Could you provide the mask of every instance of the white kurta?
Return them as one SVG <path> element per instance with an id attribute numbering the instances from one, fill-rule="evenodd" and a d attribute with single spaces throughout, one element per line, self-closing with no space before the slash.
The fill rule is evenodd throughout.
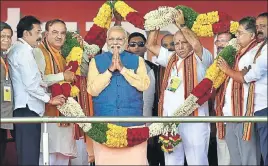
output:
<path id="1" fill-rule="evenodd" d="M 165 161 L 166 165 L 184 165 L 184 153 L 185 153 L 188 165 L 208 165 L 208 158 L 207 158 L 209 142 L 210 132 L 210 123 L 181 123 L 179 126 L 179 133 L 183 141 L 175 148 L 173 153 L 169 154 L 165 152 Z M 174 93 L 166 89 L 164 93 L 163 116 L 173 116 L 175 111 L 180 105 L 184 103 L 184 83 L 182 80 L 178 88 Z M 205 77 L 206 69 L 213 63 L 213 58 L 211 54 L 207 49 L 203 48 L 202 62 L 197 55 L 194 55 L 196 59 L 197 65 L 197 77 L 199 83 Z M 167 66 L 169 58 L 173 53 L 162 47 L 161 47 L 159 55 L 157 61 L 157 63 L 165 67 Z M 202 106 L 198 108 L 198 116 L 209 116 L 208 104 L 206 101 Z M 169 83 L 172 76 L 177 76 L 177 70 L 175 66 L 171 71 L 171 75 L 169 78 Z M 183 80 L 183 72 L 182 68 L 178 71 L 178 76 Z M 182 61 L 181 57 L 177 63 L 177 69 L 179 66 Z"/>
<path id="2" fill-rule="evenodd" d="M 74 127 L 72 123 L 70 126 L 64 127 L 59 127 L 57 123 L 48 123 L 47 125 L 47 129 L 49 136 L 49 151 L 50 155 L 54 153 L 55 154 L 59 153 L 63 155 L 63 157 L 73 158 L 77 156 L 77 148 L 76 141 L 74 138 Z M 49 86 L 55 83 L 57 83 L 64 80 L 63 73 L 54 74 L 48 75 L 44 75 L 46 65 L 43 53 L 42 52 L 39 48 L 35 48 L 34 51 L 34 55 L 40 71 L 42 73 L 43 77 L 44 84 L 46 84 Z M 40 158 L 42 158 L 43 147 L 42 142 L 43 144 L 42 136 L 41 138 L 41 142 L 40 151 L 41 153 Z M 43 133 L 43 125 L 41 125 L 41 133 Z M 42 164 L 44 163 L 39 163 Z"/>
<path id="3" fill-rule="evenodd" d="M 238 64 L 238 68 L 240 72 L 244 67 L 248 67 L 253 64 L 254 58 L 260 46 L 260 43 L 242 56 L 239 61 Z M 224 116 L 233 116 L 232 109 L 232 103 L 231 99 L 232 93 L 232 86 L 233 80 L 231 77 L 227 85 L 224 103 L 223 112 Z M 249 84 L 247 83 L 245 83 L 243 84 L 244 92 L 243 115 L 241 116 L 244 116 L 246 112 L 247 97 L 248 97 Z M 267 104 L 267 98 L 265 99 Z M 257 88 L 257 85 L 256 88 L 259 89 L 260 87 Z M 267 53 L 266 55 L 263 56 L 267 56 Z M 267 84 L 267 82 L 264 83 Z M 258 90 L 261 91 L 263 90 Z M 264 79 L 263 81 L 265 81 Z M 267 78 L 266 79 L 267 81 Z M 267 85 L 266 86 L 267 88 Z"/>

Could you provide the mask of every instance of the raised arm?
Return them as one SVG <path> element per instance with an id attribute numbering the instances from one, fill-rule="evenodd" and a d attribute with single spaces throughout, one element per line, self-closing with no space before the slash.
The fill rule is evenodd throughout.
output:
<path id="1" fill-rule="evenodd" d="M 202 57 L 203 47 L 201 43 L 195 33 L 187 27 L 185 26 L 185 22 L 183 12 L 180 10 L 179 9 L 177 17 L 175 19 L 175 23 L 176 25 L 180 30 L 184 36 L 185 38 L 189 43 L 192 47 L 196 55 L 202 60 Z"/>
<path id="2" fill-rule="evenodd" d="M 146 46 L 148 50 L 148 51 L 152 52 L 155 56 L 158 56 L 160 52 L 161 45 L 157 44 L 157 40 L 159 32 L 159 30 L 153 30 L 155 31 L 150 31 L 148 37 L 146 44 Z"/>

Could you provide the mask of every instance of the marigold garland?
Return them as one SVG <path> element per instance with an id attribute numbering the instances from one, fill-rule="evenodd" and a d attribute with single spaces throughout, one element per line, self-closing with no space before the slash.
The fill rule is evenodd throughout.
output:
<path id="1" fill-rule="evenodd" d="M 97 16 L 93 19 L 94 24 L 95 24 L 100 27 L 103 28 L 109 29 L 110 27 L 110 23 L 108 19 L 112 17 L 112 10 L 110 6 L 111 5 L 109 5 L 105 2 L 101 7 L 98 12 Z"/>
<path id="2" fill-rule="evenodd" d="M 125 19 L 126 19 L 126 17 L 129 13 L 134 12 L 138 12 L 132 8 L 123 1 L 116 1 L 116 3 L 114 5 L 115 10 Z"/>
<path id="3" fill-rule="evenodd" d="M 210 37 L 215 35 L 213 34 L 216 34 L 224 32 L 236 33 L 238 27 L 237 22 L 232 21 L 232 18 L 227 14 L 222 12 L 216 11 L 209 12 L 207 13 L 199 14 L 196 12 L 191 8 L 184 6 L 176 6 L 177 11 L 179 9 L 183 11 L 185 24 L 194 32 L 195 32 L 197 36 L 202 37 Z M 162 28 L 168 25 L 169 24 L 174 23 L 174 17 L 176 17 L 176 13 L 169 15 L 167 19 L 165 14 L 163 14 L 157 10 L 159 10 L 159 7 L 158 9 L 151 11 L 144 16 L 145 20 L 145 25 L 144 25 L 146 30 L 153 30 Z M 171 7 L 165 7 L 169 9 L 169 14 L 172 10 Z"/>

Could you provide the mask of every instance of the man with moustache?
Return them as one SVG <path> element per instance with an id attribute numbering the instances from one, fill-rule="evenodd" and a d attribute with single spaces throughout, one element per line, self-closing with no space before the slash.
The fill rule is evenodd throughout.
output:
<path id="1" fill-rule="evenodd" d="M 159 66 L 158 66 L 151 62 L 147 60 L 145 60 L 146 70 L 147 68 L 147 73 L 150 79 L 150 83 L 149 88 L 145 91 L 143 93 L 143 99 L 144 103 L 143 108 L 143 115 L 146 116 L 157 116 L 158 114 L 158 101 L 159 95 L 158 86 L 160 85 L 159 74 Z M 148 140 L 147 157 L 148 161 L 150 165 L 164 165 L 164 157 L 162 149 L 161 151 L 161 146 L 158 142 L 158 137 L 153 137 Z M 147 53 L 147 48 L 145 47 L 146 39 L 144 35 L 138 32 L 133 32 L 135 33 L 130 34 L 128 38 L 128 51 L 137 55 L 143 58 L 144 58 L 146 51 Z"/>
<path id="2" fill-rule="evenodd" d="M 226 132 L 225 132 L 222 124 L 218 123 L 218 135 L 220 139 L 225 137 L 226 142 L 229 150 L 230 156 L 230 165 L 260 165 L 260 158 L 255 129 L 254 125 L 250 123 L 226 123 Z M 218 61 L 218 65 L 221 70 L 225 72 L 228 76 L 221 88 L 220 87 L 219 92 L 216 97 L 217 105 L 216 111 L 218 116 L 252 116 L 254 112 L 253 107 L 253 101 L 251 101 L 250 94 L 252 90 L 248 87 L 250 86 L 244 82 L 238 81 L 234 78 L 235 72 L 226 69 L 227 64 L 221 57 Z M 237 44 L 239 44 L 240 48 L 236 56 L 236 59 L 234 65 L 233 70 L 238 71 L 242 71 L 244 75 L 247 71 L 247 69 L 254 61 L 255 56 L 260 52 L 260 45 L 262 44 L 257 45 L 256 38 L 256 22 L 255 18 L 251 17 L 245 17 L 240 20 L 238 29 L 236 34 L 237 40 Z M 255 73 L 257 75 L 248 77 L 249 81 L 253 78 L 257 77 L 262 73 Z M 266 97 L 263 101 L 264 103 L 258 105 L 265 108 L 265 99 L 267 101 L 267 94 Z M 267 51 L 265 57 L 267 58 Z M 249 103 L 250 107 L 247 107 Z M 256 88 L 257 91 L 257 85 Z"/>
<path id="3" fill-rule="evenodd" d="M 65 67 L 65 60 L 61 54 L 61 48 L 64 44 L 67 30 L 66 25 L 64 21 L 58 19 L 54 19 L 47 22 L 45 26 L 45 36 L 40 45 L 38 49 L 35 49 L 35 58 L 38 65 L 39 69 L 42 74 L 44 82 L 48 85 L 48 90 L 51 94 L 50 86 L 54 84 L 62 81 L 73 82 L 75 77 L 74 73 L 68 70 L 64 71 Z M 49 134 L 49 165 L 68 165 L 70 159 L 77 156 L 77 148 L 76 141 L 74 138 L 74 123 L 48 123 L 47 126 L 47 130 Z M 46 105 L 45 115 L 50 117 L 61 116 L 60 112 L 59 112 L 55 106 Z M 43 147 L 41 147 L 39 163 L 41 166 L 43 163 Z M 43 140 L 41 138 L 41 145 L 42 145 Z M 43 124 L 42 129 L 43 131 Z"/>
<path id="4" fill-rule="evenodd" d="M 127 33 L 121 26 L 114 26 L 109 29 L 107 33 L 107 43 L 109 51 L 96 56 L 90 60 L 88 76 L 88 93 L 93 96 L 94 116 L 143 116 L 143 105 L 142 92 L 148 88 L 150 84 L 150 80 L 148 76 L 143 58 L 131 53 L 124 51 L 127 44 Z M 133 147 L 123 148 L 109 148 L 106 146 L 93 142 L 96 165 L 147 165 L 147 142 L 145 142 Z M 118 125 L 128 127 L 142 126 L 145 123 L 115 123 Z"/>
<path id="5" fill-rule="evenodd" d="M 247 107 L 246 106 L 247 111 L 251 111 L 251 116 L 258 116 L 263 116 L 267 117 L 268 110 L 267 109 L 267 37 L 265 37 L 268 31 L 263 28 L 267 26 L 267 17 L 268 15 L 264 13 L 259 15 L 256 20 L 257 38 L 260 43 L 256 46 L 257 52 L 255 55 L 248 56 L 248 60 L 252 61 L 252 58 L 254 58 L 252 64 L 244 70 L 234 70 L 230 68 L 224 60 L 220 60 L 219 65 L 222 71 L 223 71 L 235 81 L 246 84 L 249 88 L 248 92 Z M 268 128 L 266 123 L 257 122 L 256 125 L 257 133 L 260 139 L 260 145 L 262 157 L 263 157 L 264 165 L 268 165 L 268 156 L 267 152 L 268 140 Z"/>
<path id="6" fill-rule="evenodd" d="M 210 52 L 202 46 L 196 35 L 188 28 L 185 25 L 184 17 L 182 11 L 180 10 L 175 18 L 176 25 L 179 29 L 174 36 L 173 40 L 175 47 L 175 52 L 170 52 L 159 45 L 155 44 L 154 40 L 157 34 L 157 31 L 150 31 L 148 39 L 147 48 L 157 56 L 157 63 L 165 67 L 165 73 L 160 93 L 159 106 L 158 108 L 159 116 L 173 116 L 174 113 L 185 100 L 196 85 L 204 78 L 206 70 L 212 63 L 213 58 Z M 179 133 L 183 141 L 177 146 L 176 146 L 171 154 L 165 152 L 165 165 L 184 165 L 184 155 L 185 153 L 188 165 L 208 165 L 208 151 L 210 132 L 210 123 L 181 123 L 178 128 Z M 197 110 L 193 112 L 192 116 L 209 116 L 208 103 L 205 103 Z"/>
<path id="7" fill-rule="evenodd" d="M 6 23 L 4 22 L 0 22 L 1 40 L 1 52 L 0 56 L 1 60 L 1 64 L 0 68 L 1 72 L 1 82 L 0 86 L 1 98 L 1 118 L 10 118 L 12 117 L 13 109 L 13 99 L 12 95 L 13 89 L 11 85 L 10 74 L 9 76 L 7 57 L 7 53 L 9 48 L 10 48 L 12 40 L 13 31 L 10 26 Z M 7 142 L 7 134 L 8 130 L 10 130 L 13 136 L 14 131 L 13 128 L 13 124 L 5 124 L 1 123 L 0 126 L 0 165 L 4 163 L 6 146 Z"/>
<path id="8" fill-rule="evenodd" d="M 264 40 L 267 40 L 267 26 L 268 12 L 264 12 L 266 13 L 262 13 L 258 15 L 256 21 L 257 37 L 258 42 L 260 42 Z"/>
<path id="9" fill-rule="evenodd" d="M 41 22 L 33 16 L 24 16 L 19 22 L 17 26 L 17 33 L 18 41 L 14 45 L 10 51 L 8 56 L 8 60 L 10 69 L 11 79 L 14 90 L 14 108 L 13 117 L 39 117 L 44 115 L 45 109 L 45 103 L 48 103 L 50 105 L 62 105 L 65 101 L 65 97 L 61 95 L 51 98 L 46 92 L 45 88 L 46 84 L 42 81 L 42 77 L 39 70 L 33 55 L 33 48 L 37 47 L 41 40 Z M 15 133 L 16 147 L 18 159 L 18 165 L 39 165 L 40 144 L 41 132 L 41 123 L 34 123 L 24 124 L 16 123 L 15 126 Z"/>

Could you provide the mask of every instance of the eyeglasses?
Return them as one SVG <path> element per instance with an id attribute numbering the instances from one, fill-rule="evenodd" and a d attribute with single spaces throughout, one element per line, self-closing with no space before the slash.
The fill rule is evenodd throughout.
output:
<path id="1" fill-rule="evenodd" d="M 144 47 L 145 45 L 145 43 L 143 42 L 131 42 L 127 45 L 129 45 L 129 47 L 136 47 L 136 45 L 139 47 Z"/>
<path id="2" fill-rule="evenodd" d="M 9 35 L 1 35 L 1 40 L 4 39 L 11 40 L 12 37 Z"/>

